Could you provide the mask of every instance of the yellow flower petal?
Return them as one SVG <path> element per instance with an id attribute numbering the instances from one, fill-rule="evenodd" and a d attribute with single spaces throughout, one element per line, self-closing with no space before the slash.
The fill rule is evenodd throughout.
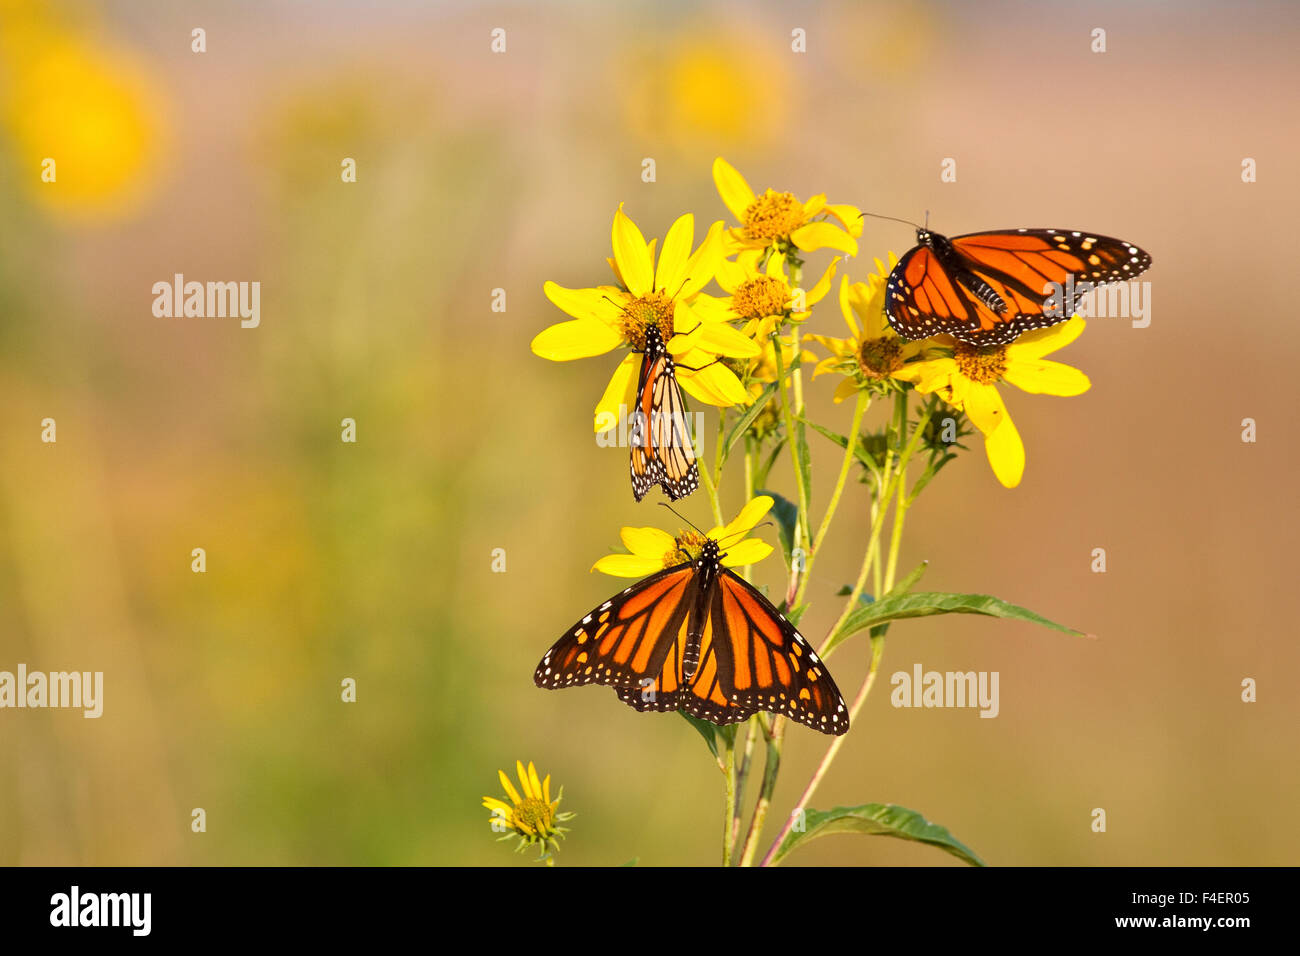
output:
<path id="1" fill-rule="evenodd" d="M 971 382 L 968 386 L 964 396 L 964 409 L 971 421 L 987 438 L 1006 422 L 1010 420 L 1004 403 L 996 387 L 992 385 Z"/>
<path id="2" fill-rule="evenodd" d="M 809 220 L 823 211 L 826 204 L 826 197 L 824 193 L 815 195 L 803 203 L 805 221 Z"/>
<path id="3" fill-rule="evenodd" d="M 686 267 L 691 254 L 694 232 L 694 219 L 690 213 L 680 216 L 668 231 L 660 254 L 655 277 L 655 288 L 669 295 L 675 295 L 681 287 L 686 274 Z"/>
<path id="4" fill-rule="evenodd" d="M 662 562 L 664 556 L 675 547 L 675 540 L 672 535 L 658 528 L 652 527 L 622 527 L 620 536 L 624 544 L 633 555 Z"/>
<path id="5" fill-rule="evenodd" d="M 849 376 L 843 379 L 837 387 L 833 395 L 833 402 L 840 403 L 855 395 L 858 390 L 858 386 L 853 377 Z"/>
<path id="6" fill-rule="evenodd" d="M 738 257 L 734 259 L 720 259 L 715 275 L 718 285 L 729 294 L 733 294 L 741 284 L 753 277 L 753 271 Z"/>
<path id="7" fill-rule="evenodd" d="M 1033 359 L 1040 358 L 1068 345 L 1078 338 L 1086 326 L 1086 321 L 1081 317 L 1075 316 L 1065 322 L 1045 328 L 1032 330 L 1019 336 L 1008 348 L 1008 358 L 1020 358 Z"/>
<path id="8" fill-rule="evenodd" d="M 730 407 L 734 405 L 748 405 L 751 398 L 733 372 L 719 363 L 707 366 L 698 372 L 679 377 L 679 382 L 688 393 L 699 400 L 720 407 Z"/>
<path id="9" fill-rule="evenodd" d="M 1005 381 L 1029 393 L 1054 395 L 1067 397 L 1080 395 L 1090 389 L 1090 380 L 1084 372 L 1065 364 L 1049 360 L 1021 360 L 1009 362 L 1003 376 Z"/>
<path id="10" fill-rule="evenodd" d="M 747 533 L 754 528 L 770 510 L 774 504 L 774 499 L 767 495 L 759 495 L 748 502 L 731 522 L 724 526 L 715 528 L 709 532 L 709 537 L 719 540 L 723 538 L 736 536 Z"/>
<path id="11" fill-rule="evenodd" d="M 499 799 L 485 796 L 481 805 L 490 810 L 497 811 L 501 811 L 507 821 L 510 819 L 513 808 Z"/>
<path id="12" fill-rule="evenodd" d="M 541 782 L 534 763 L 531 760 L 528 765 L 528 779 L 531 786 L 531 795 L 535 798 L 542 798 L 542 792 Z"/>
<path id="13" fill-rule="evenodd" d="M 614 217 L 612 232 L 612 246 L 619 273 L 627 289 L 633 296 L 640 297 L 653 290 L 653 266 L 649 250 L 641 232 L 632 220 L 624 214 L 621 203 Z"/>
<path id="14" fill-rule="evenodd" d="M 618 325 L 622 317 L 624 301 L 627 297 L 622 289 L 612 286 L 581 289 L 568 289 L 548 280 L 544 285 L 544 292 L 550 301 L 567 314 L 579 319 L 594 319 L 612 327 Z"/>
<path id="15" fill-rule="evenodd" d="M 750 358 L 758 356 L 761 352 L 760 347 L 752 340 L 736 329 L 724 323 L 716 322 L 704 322 L 700 329 L 698 337 L 695 341 L 695 346 L 718 355 L 739 358 Z"/>
<path id="16" fill-rule="evenodd" d="M 841 228 L 829 222 L 822 221 L 808 223 L 794 230 L 791 235 L 791 240 L 800 250 L 813 251 L 824 248 L 833 248 L 852 256 L 857 254 L 857 241 Z"/>
<path id="17" fill-rule="evenodd" d="M 847 274 L 841 280 L 839 296 L 839 302 L 842 314 L 850 332 L 850 337 L 856 340 L 861 340 L 861 330 L 856 320 L 854 311 L 852 307 L 852 285 Z"/>
<path id="18" fill-rule="evenodd" d="M 505 792 L 510 798 L 516 806 L 522 802 L 521 797 L 504 771 L 498 771 L 500 781 Z"/>
<path id="19" fill-rule="evenodd" d="M 551 804 L 549 784 L 550 785 L 551 776 L 548 774 L 543 781 L 543 799 L 546 803 Z M 554 804 L 551 809 L 555 809 Z"/>
<path id="20" fill-rule="evenodd" d="M 641 357 L 638 353 L 628 353 L 616 368 L 605 390 L 594 411 L 594 429 L 597 434 L 617 427 L 625 414 L 632 409 L 635 402 L 635 392 Z"/>
<path id="21" fill-rule="evenodd" d="M 812 289 L 805 292 L 805 303 L 810 306 L 821 301 L 829 291 L 841 257 L 833 258 L 827 269 Z"/>
<path id="22" fill-rule="evenodd" d="M 605 354 L 623 343 L 622 335 L 604 323 L 591 319 L 574 319 L 551 326 L 541 332 L 532 340 L 531 349 L 538 356 L 554 361 L 565 361 Z"/>
<path id="23" fill-rule="evenodd" d="M 1009 488 L 1014 488 L 1020 483 L 1025 465 L 1025 453 L 1023 443 L 1013 422 L 1007 417 L 992 435 L 985 436 L 985 451 L 991 467 L 1000 483 Z"/>
<path id="24" fill-rule="evenodd" d="M 516 765 L 517 774 L 525 799 L 529 799 L 536 796 L 531 790 L 528 776 L 522 762 L 517 760 Z"/>
<path id="25" fill-rule="evenodd" d="M 863 229 L 863 218 L 858 207 L 848 204 L 833 204 L 827 203 L 822 210 L 829 214 L 839 221 L 850 234 L 855 237 L 860 237 Z"/>
<path id="26" fill-rule="evenodd" d="M 722 200 L 737 221 L 742 222 L 749 206 L 754 200 L 754 193 L 741 174 L 721 157 L 717 157 L 714 162 L 712 171 L 715 184 Z"/>
<path id="27" fill-rule="evenodd" d="M 720 562 L 726 567 L 733 567 L 756 564 L 771 554 L 774 550 L 771 545 L 757 538 L 748 538 L 735 545 L 728 546 Z"/>
<path id="28" fill-rule="evenodd" d="M 676 293 L 685 298 L 692 298 L 713 279 L 726 251 L 724 240 L 724 223 L 719 219 L 713 223 L 700 246 L 688 261 L 685 267 L 685 280 L 680 289 L 666 289 L 668 294 Z"/>
<path id="29" fill-rule="evenodd" d="M 598 571 L 611 576 L 627 578 L 643 578 L 662 569 L 662 556 L 657 561 L 635 555 L 611 554 L 601 558 L 592 566 L 591 571 Z"/>

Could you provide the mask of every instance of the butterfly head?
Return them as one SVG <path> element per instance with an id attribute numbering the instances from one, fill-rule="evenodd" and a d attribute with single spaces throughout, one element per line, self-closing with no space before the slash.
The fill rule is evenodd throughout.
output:
<path id="1" fill-rule="evenodd" d="M 720 566 L 720 560 L 723 555 L 720 548 L 718 541 L 709 537 L 706 541 L 697 561 L 697 566 L 703 569 L 712 566 Z"/>

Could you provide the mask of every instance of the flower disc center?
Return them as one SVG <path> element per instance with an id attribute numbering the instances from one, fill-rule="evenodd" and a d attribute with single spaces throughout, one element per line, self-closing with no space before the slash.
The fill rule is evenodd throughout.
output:
<path id="1" fill-rule="evenodd" d="M 769 189 L 764 195 L 755 199 L 745 210 L 744 224 L 747 233 L 752 239 L 771 240 L 788 236 L 804 223 L 804 207 L 793 193 L 776 191 Z"/>
<path id="2" fill-rule="evenodd" d="M 783 315 L 788 309 L 793 298 L 790 288 L 784 280 L 766 275 L 760 275 L 745 281 L 733 292 L 732 303 L 733 311 L 742 319 L 759 319 L 775 315 Z"/>
<path id="3" fill-rule="evenodd" d="M 961 374 L 972 381 L 982 384 L 993 384 L 1003 376 L 1007 367 L 1007 350 L 1005 345 L 981 347 L 959 342 L 954 351 L 954 359 Z"/>
<path id="4" fill-rule="evenodd" d="M 624 338 L 638 350 L 644 350 L 646 343 L 646 335 L 649 328 L 653 326 L 658 328 L 661 339 L 666 343 L 674 334 L 673 321 L 675 306 L 674 300 L 668 296 L 656 291 L 632 300 L 625 306 L 621 327 Z"/>

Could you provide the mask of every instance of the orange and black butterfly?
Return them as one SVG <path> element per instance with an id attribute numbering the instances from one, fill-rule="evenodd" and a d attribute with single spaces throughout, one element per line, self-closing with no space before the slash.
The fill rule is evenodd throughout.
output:
<path id="1" fill-rule="evenodd" d="M 795 627 L 757 590 L 722 565 L 719 543 L 709 538 L 699 557 L 651 575 L 592 610 L 564 634 L 543 657 L 535 672 L 535 683 L 546 690 L 593 683 L 615 687 L 618 698 L 639 711 L 680 711 L 720 725 L 741 722 L 761 710 L 783 715 L 829 735 L 841 735 L 849 729 L 849 716 L 842 697 L 826 667 Z"/>
<path id="2" fill-rule="evenodd" d="M 692 440 L 687 430 L 684 401 L 675 374 L 675 364 L 657 328 L 651 325 L 646 331 L 646 339 L 636 395 L 637 402 L 629 435 L 631 483 L 635 499 L 639 502 L 654 485 L 660 484 L 671 501 L 690 495 L 699 485 L 699 474 Z"/>
<path id="3" fill-rule="evenodd" d="M 1135 278 L 1151 266 L 1151 255 L 1129 242 L 1084 231 L 1025 228 L 974 233 L 949 238 L 925 228 L 917 229 L 918 245 L 905 254 L 889 274 L 886 293 L 886 311 L 891 327 L 906 339 L 921 339 L 944 332 L 974 346 L 1006 344 L 1024 332 L 1066 321 L 1074 312 L 1079 298 L 1098 285 Z"/>

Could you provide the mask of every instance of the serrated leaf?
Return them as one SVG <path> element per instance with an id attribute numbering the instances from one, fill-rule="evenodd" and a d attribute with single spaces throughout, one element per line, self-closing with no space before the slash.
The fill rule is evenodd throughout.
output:
<path id="1" fill-rule="evenodd" d="M 870 803 L 854 807 L 837 807 L 829 811 L 805 810 L 805 831 L 789 833 L 774 856 L 773 862 L 778 863 L 795 849 L 816 838 L 837 833 L 856 833 L 866 835 L 883 835 L 927 844 L 943 850 L 974 866 L 986 866 L 979 856 L 955 838 L 946 828 L 929 822 L 918 812 L 891 804 L 885 805 Z"/>
<path id="2" fill-rule="evenodd" d="M 975 614 L 1030 622 L 1061 632 L 1084 636 L 1084 632 L 1059 624 L 1017 605 L 1011 604 L 989 595 L 929 592 L 891 594 L 865 607 L 853 610 L 826 646 L 826 652 L 848 637 L 866 628 L 894 620 L 953 613 Z"/>

